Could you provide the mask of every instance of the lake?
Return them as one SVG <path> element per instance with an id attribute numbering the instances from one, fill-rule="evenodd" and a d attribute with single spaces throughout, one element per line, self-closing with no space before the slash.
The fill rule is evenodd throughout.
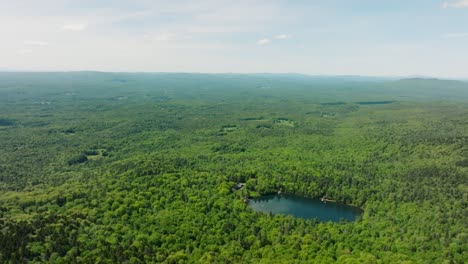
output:
<path id="1" fill-rule="evenodd" d="M 320 199 L 316 199 L 299 196 L 284 194 L 281 195 L 267 195 L 250 199 L 249 204 L 253 210 L 267 213 L 291 215 L 299 218 L 312 219 L 316 218 L 320 221 L 329 221 L 338 222 L 342 220 L 350 221 L 354 221 L 357 217 L 361 215 L 362 211 L 360 208 L 332 202 L 323 203 Z"/>

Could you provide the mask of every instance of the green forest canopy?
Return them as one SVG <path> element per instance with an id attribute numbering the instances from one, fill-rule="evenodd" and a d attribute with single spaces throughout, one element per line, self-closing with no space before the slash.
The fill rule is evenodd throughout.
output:
<path id="1" fill-rule="evenodd" d="M 109 263 L 125 262 L 136 263 L 312 263 L 463 263 L 468 257 L 467 205 L 468 201 L 468 82 L 431 79 L 395 79 L 352 77 L 328 77 L 285 74 L 182 74 L 159 73 L 149 74 L 77 72 L 73 73 L 0 73 L 0 262 Z M 242 202 L 242 198 L 280 191 L 312 197 L 326 196 L 364 209 L 364 214 L 357 222 L 337 223 L 298 219 L 289 216 L 256 213 Z M 232 187 L 243 181 L 247 186 L 236 192 Z"/>

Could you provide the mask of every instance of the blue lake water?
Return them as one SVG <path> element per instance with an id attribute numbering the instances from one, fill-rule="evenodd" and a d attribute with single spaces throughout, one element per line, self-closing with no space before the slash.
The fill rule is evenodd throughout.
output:
<path id="1" fill-rule="evenodd" d="M 299 218 L 312 219 L 316 218 L 320 221 L 329 221 L 338 222 L 342 220 L 350 221 L 354 221 L 357 217 L 361 215 L 362 211 L 360 208 L 342 204 L 330 202 L 325 203 L 317 199 L 310 198 L 292 195 L 282 194 L 284 195 L 267 195 L 251 199 L 249 203 L 253 210 L 267 213 L 291 215 Z"/>

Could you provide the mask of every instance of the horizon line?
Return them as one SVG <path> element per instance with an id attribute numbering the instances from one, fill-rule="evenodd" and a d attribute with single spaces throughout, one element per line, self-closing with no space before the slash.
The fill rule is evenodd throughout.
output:
<path id="1" fill-rule="evenodd" d="M 0 73 L 83 73 L 87 72 L 92 73 L 110 73 L 133 74 L 186 74 L 225 75 L 296 75 L 300 75 L 310 77 L 327 77 L 331 78 L 335 77 L 362 78 L 389 79 L 428 79 L 451 80 L 467 81 L 468 77 L 460 77 L 438 76 L 416 74 L 400 75 L 376 75 L 354 74 L 315 74 L 295 72 L 205 72 L 175 71 L 112 71 L 90 70 L 52 70 L 48 71 L 38 70 L 16 70 L 0 69 Z"/>

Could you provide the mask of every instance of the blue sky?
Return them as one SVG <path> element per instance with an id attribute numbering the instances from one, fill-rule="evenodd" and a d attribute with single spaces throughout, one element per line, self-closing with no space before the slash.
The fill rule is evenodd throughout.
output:
<path id="1" fill-rule="evenodd" d="M 152 0 L 0 0 L 0 70 L 60 71 L 78 70 L 176 72 L 292 72 L 319 75 L 350 75 L 401 76 L 418 75 L 453 78 L 468 78 L 468 0 L 295 0 L 284 1 L 266 0 L 233 1 L 217 0 L 174 0 L 170 1 Z"/>

